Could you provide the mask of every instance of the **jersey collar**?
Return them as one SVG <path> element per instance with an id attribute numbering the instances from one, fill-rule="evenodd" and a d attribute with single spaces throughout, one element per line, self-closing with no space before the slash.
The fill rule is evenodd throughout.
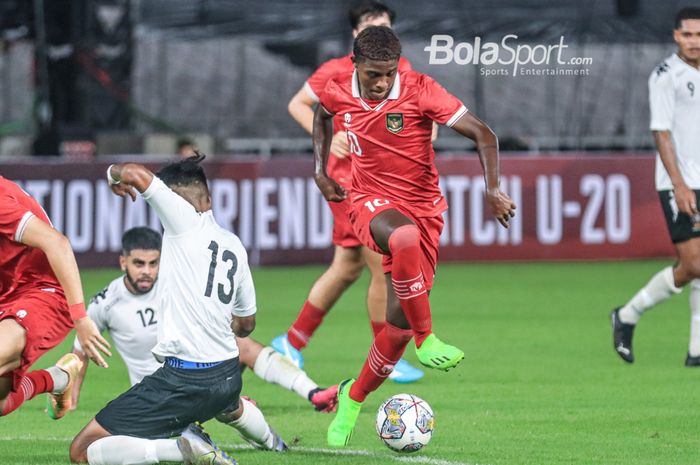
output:
<path id="1" fill-rule="evenodd" d="M 399 98 L 401 89 L 400 80 L 400 74 L 397 70 L 397 74 L 394 83 L 390 92 L 386 99 L 385 99 L 377 106 L 382 106 L 388 100 L 395 100 Z M 368 109 L 373 109 L 369 105 L 365 103 L 361 97 L 358 78 L 357 74 L 357 70 L 354 69 L 352 79 L 352 96 L 359 99 L 363 105 L 363 107 L 369 107 Z M 375 111 L 377 108 L 375 106 Z"/>
<path id="2" fill-rule="evenodd" d="M 684 67 L 688 68 L 696 72 L 700 72 L 700 69 L 695 67 L 691 65 L 681 58 L 677 52 L 672 55 L 672 60 L 678 63 Z"/>

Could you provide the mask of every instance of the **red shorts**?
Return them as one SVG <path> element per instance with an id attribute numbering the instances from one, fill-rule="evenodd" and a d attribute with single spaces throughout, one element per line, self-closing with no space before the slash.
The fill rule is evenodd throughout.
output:
<path id="1" fill-rule="evenodd" d="M 31 289 L 7 296 L 0 303 L 0 321 L 10 318 L 14 320 L 26 330 L 26 344 L 22 354 L 20 367 L 12 372 L 16 388 L 21 378 L 35 361 L 39 359 L 42 355 L 62 342 L 74 327 L 63 292 L 59 290 L 52 292 L 39 289 Z"/>
<path id="2" fill-rule="evenodd" d="M 350 201 L 347 199 L 341 202 L 327 202 L 331 210 L 333 217 L 333 227 L 332 244 L 346 248 L 359 247 L 362 243 L 355 234 L 349 215 Z"/>
<path id="3" fill-rule="evenodd" d="M 410 213 L 410 208 L 381 198 L 364 196 L 351 204 L 350 217 L 356 233 L 363 245 L 383 255 L 383 269 L 385 273 L 390 273 L 392 268 L 392 257 L 379 248 L 375 242 L 370 229 L 370 224 L 373 218 L 384 211 L 394 209 L 400 212 L 411 220 L 418 228 L 421 234 L 421 248 L 422 252 L 421 267 L 427 289 L 431 289 L 433 284 L 438 256 L 439 243 L 444 223 L 442 214 L 432 217 L 416 217 Z M 367 205 L 368 201 L 372 206 Z"/>

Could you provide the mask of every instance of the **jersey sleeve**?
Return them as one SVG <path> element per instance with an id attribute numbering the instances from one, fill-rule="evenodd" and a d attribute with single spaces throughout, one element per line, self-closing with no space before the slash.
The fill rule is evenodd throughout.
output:
<path id="1" fill-rule="evenodd" d="M 238 317 L 245 317 L 255 314 L 257 310 L 255 289 L 247 259 L 239 269 L 238 285 L 236 293 L 233 311 L 233 314 Z"/>
<path id="2" fill-rule="evenodd" d="M 340 103 L 338 86 L 333 79 L 328 82 L 319 96 L 319 102 L 326 111 L 331 114 L 335 114 L 338 112 L 339 102 Z"/>
<path id="3" fill-rule="evenodd" d="M 307 80 L 304 85 L 304 89 L 308 96 L 315 102 L 319 102 L 319 96 L 323 91 L 328 82 L 337 72 L 337 68 L 334 64 L 334 60 L 329 60 L 321 65 Z"/>
<path id="4" fill-rule="evenodd" d="M 148 188 L 141 194 L 145 201 L 154 208 L 164 228 L 165 232 L 174 235 L 179 235 L 188 231 L 198 223 L 199 215 L 192 205 L 165 185 L 162 180 L 155 176 Z"/>
<path id="5" fill-rule="evenodd" d="M 648 82 L 649 92 L 650 116 L 650 129 L 653 131 L 662 131 L 671 130 L 673 124 L 673 120 L 675 104 L 675 94 L 673 78 L 665 62 L 655 70 L 651 75 Z"/>
<path id="6" fill-rule="evenodd" d="M 460 100 L 448 92 L 439 84 L 431 78 L 427 76 L 423 76 L 423 81 L 421 85 L 419 97 L 419 109 L 423 115 L 440 124 L 450 127 L 468 111 Z"/>
<path id="7" fill-rule="evenodd" d="M 31 211 L 21 205 L 14 196 L 6 192 L 0 193 L 0 234 L 16 242 L 20 242 L 23 233 L 27 223 L 34 215 Z"/>

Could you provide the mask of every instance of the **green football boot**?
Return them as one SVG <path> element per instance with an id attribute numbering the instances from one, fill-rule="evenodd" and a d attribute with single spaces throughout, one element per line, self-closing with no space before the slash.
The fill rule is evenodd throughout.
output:
<path id="1" fill-rule="evenodd" d="M 358 417 L 362 404 L 353 400 L 349 396 L 349 392 L 352 385 L 356 379 L 348 379 L 339 384 L 337 412 L 336 415 L 329 427 L 327 433 L 327 441 L 329 446 L 338 447 L 342 447 L 347 445 L 350 439 Z"/>
<path id="2" fill-rule="evenodd" d="M 464 352 L 456 347 L 446 344 L 438 339 L 432 332 L 424 341 L 420 347 L 416 349 L 416 354 L 421 364 L 430 368 L 446 371 L 456 366 L 464 357 Z"/>

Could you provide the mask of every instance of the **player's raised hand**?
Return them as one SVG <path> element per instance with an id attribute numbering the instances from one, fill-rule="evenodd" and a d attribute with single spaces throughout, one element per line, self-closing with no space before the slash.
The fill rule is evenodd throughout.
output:
<path id="1" fill-rule="evenodd" d="M 78 340 L 85 354 L 96 364 L 107 369 L 108 365 L 100 353 L 100 351 L 111 357 L 111 353 L 109 349 L 110 345 L 102 336 L 94 322 L 86 316 L 74 322 Z"/>
<path id="2" fill-rule="evenodd" d="M 331 154 L 339 158 L 346 158 L 349 154 L 349 146 L 347 138 L 347 135 L 345 131 L 339 131 L 335 133 L 332 139 L 330 149 Z"/>
<path id="3" fill-rule="evenodd" d="M 113 192 L 121 197 L 125 197 L 127 195 L 131 196 L 132 201 L 136 201 L 136 193 L 135 189 L 131 186 L 124 183 L 117 184 L 110 184 L 110 187 Z"/>
<path id="4" fill-rule="evenodd" d="M 510 218 L 515 216 L 516 205 L 508 195 L 499 189 L 491 189 L 486 192 L 487 203 L 488 202 L 494 216 L 498 220 L 500 224 L 506 228 L 508 228 L 510 223 L 509 222 Z"/>
<path id="5" fill-rule="evenodd" d="M 326 200 L 336 202 L 341 202 L 346 198 L 347 194 L 344 188 L 338 184 L 335 180 L 327 176 L 318 175 L 313 177 L 319 189 Z"/>

